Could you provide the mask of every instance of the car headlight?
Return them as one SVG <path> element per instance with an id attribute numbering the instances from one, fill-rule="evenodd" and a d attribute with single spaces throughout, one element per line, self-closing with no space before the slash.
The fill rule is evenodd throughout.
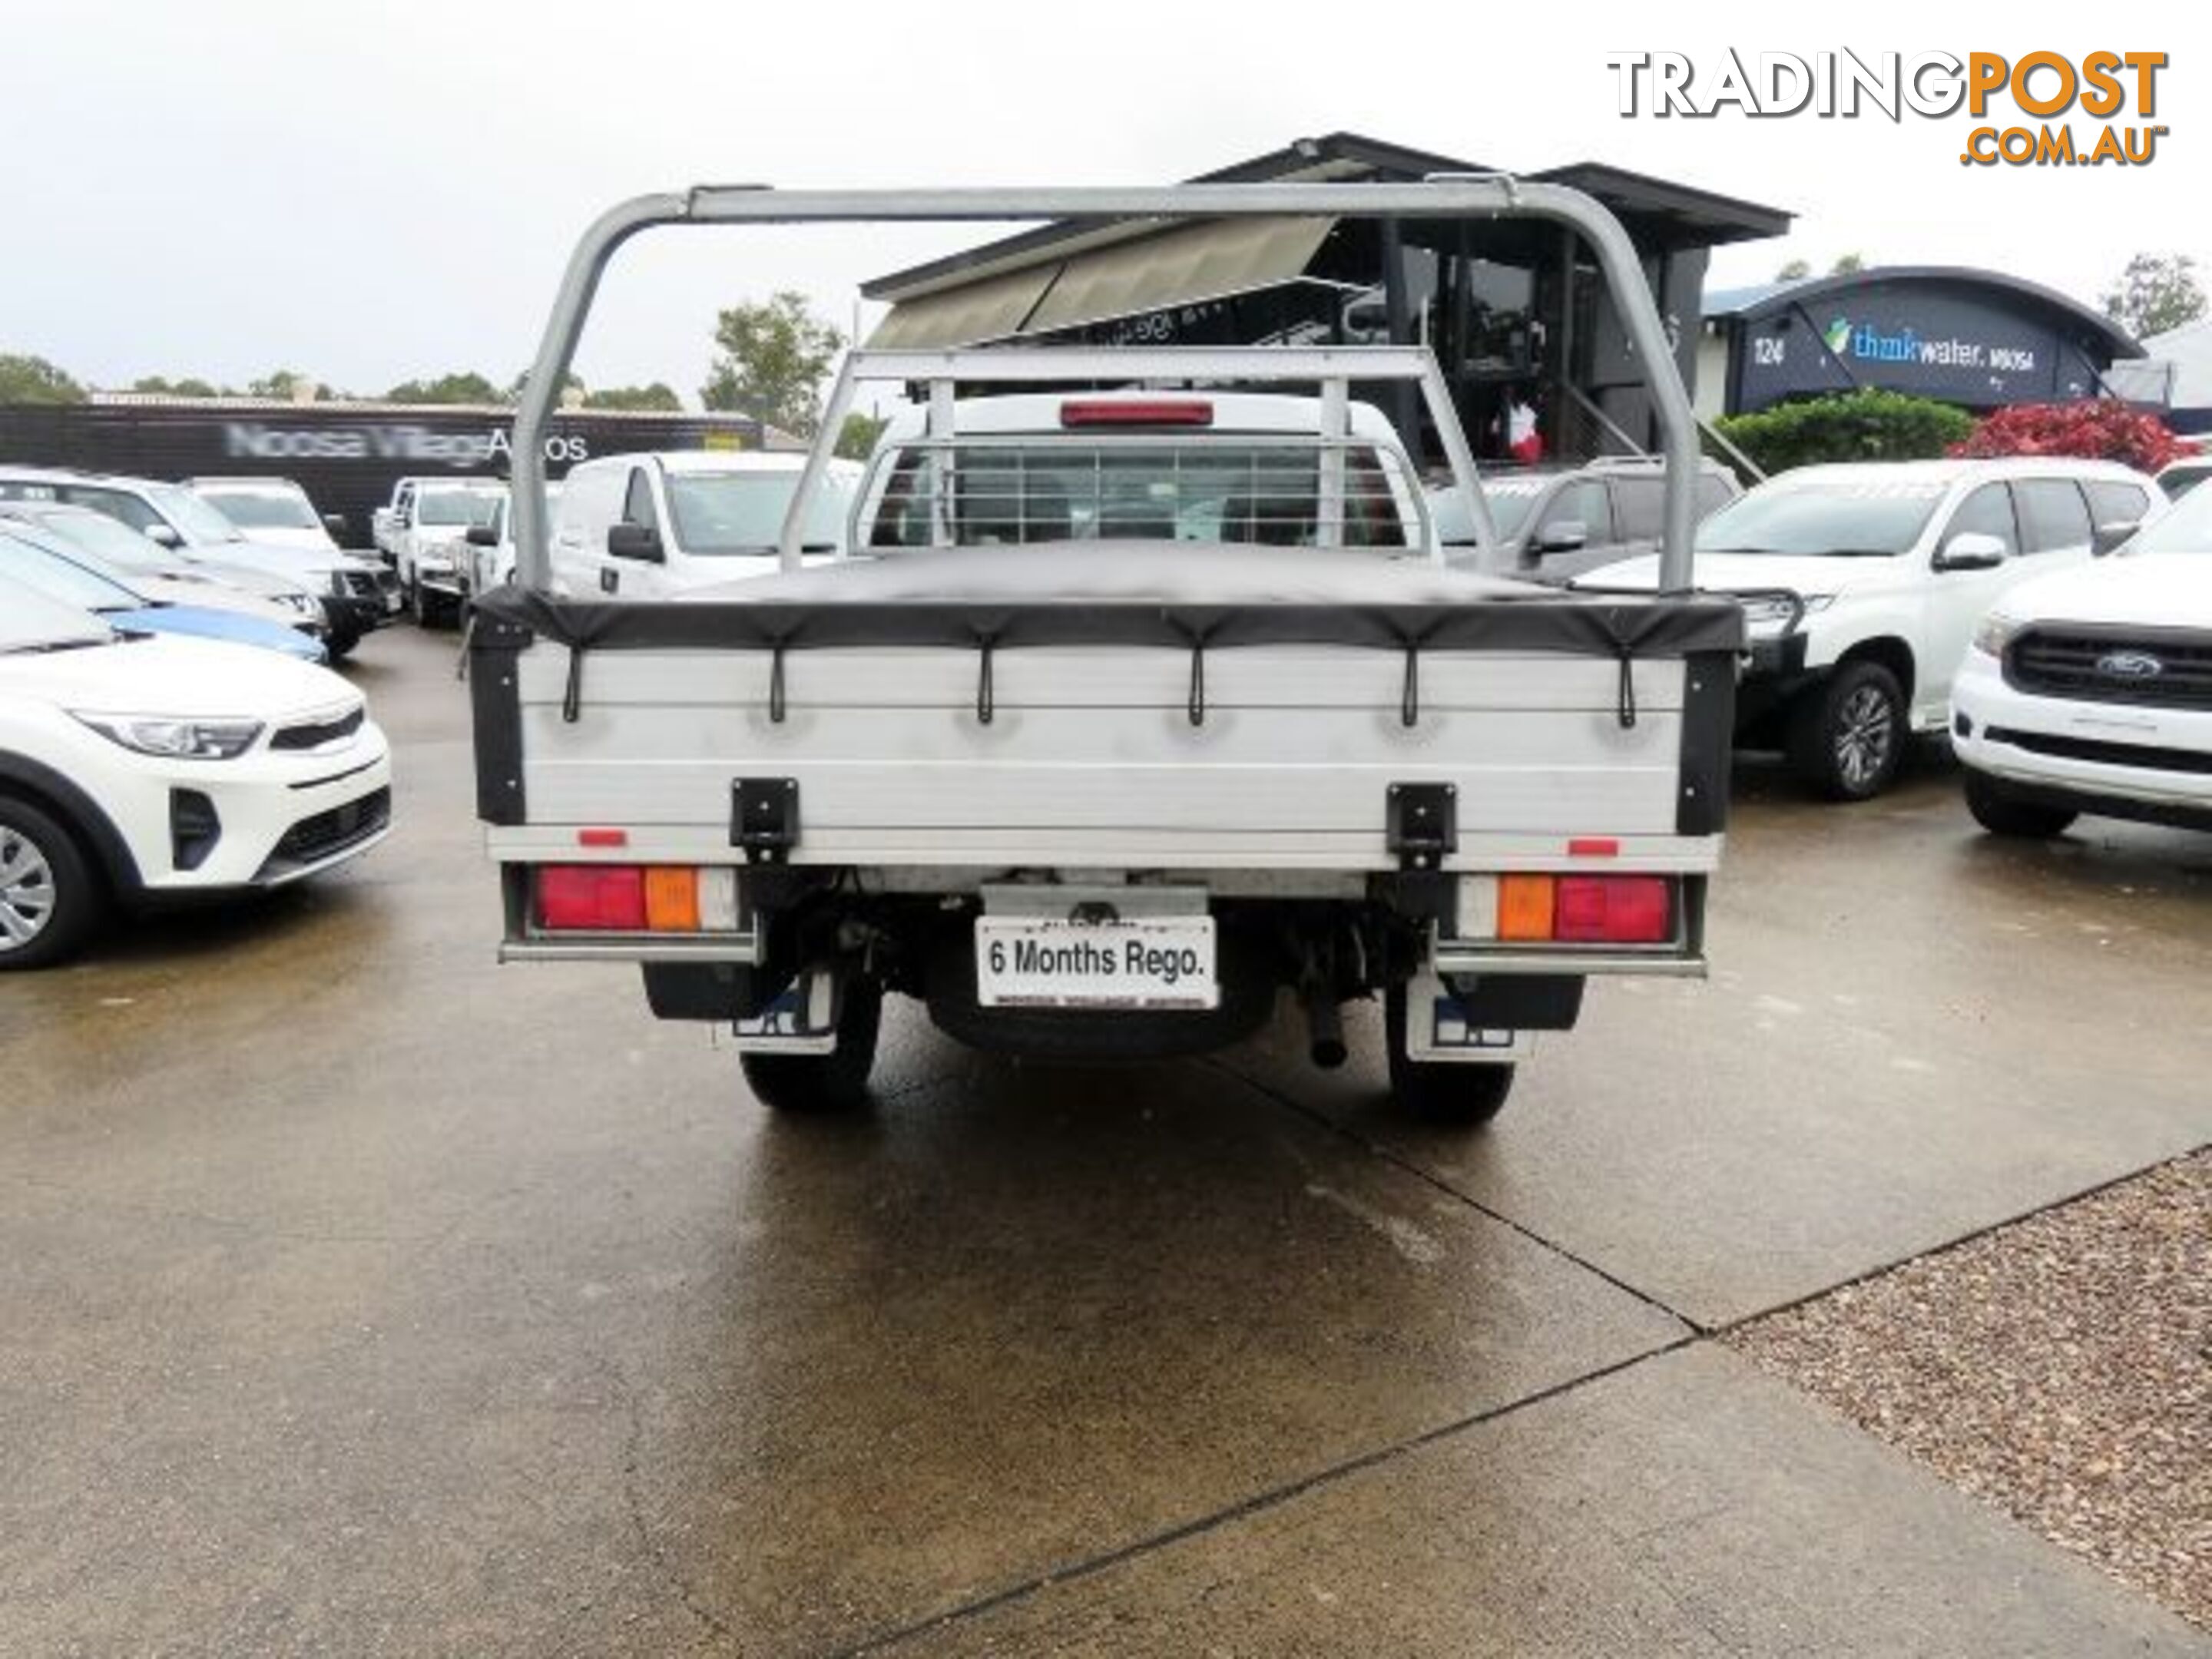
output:
<path id="1" fill-rule="evenodd" d="M 264 729 L 263 721 L 243 719 L 194 720 L 150 715 L 111 714 L 76 712 L 76 719 L 120 745 L 139 753 L 168 758 L 226 759 L 235 757 L 252 746 Z"/>
<path id="2" fill-rule="evenodd" d="M 305 615 L 320 615 L 320 601 L 313 594 L 303 592 L 287 592 L 277 596 L 277 601 Z"/>
<path id="3" fill-rule="evenodd" d="M 2023 626 L 2021 620 L 1998 611 L 1991 611 L 1982 617 L 1976 626 L 1972 637 L 1973 648 L 1993 657 L 2001 657 L 2008 644 L 2019 633 Z"/>
<path id="4" fill-rule="evenodd" d="M 1782 595 L 1753 595 L 1741 600 L 1747 626 L 1754 629 L 1762 626 L 1780 627 L 1790 623 L 1797 611 L 1797 605 Z M 1824 610 L 1832 603 L 1835 596 L 1832 594 L 1800 595 L 1798 602 L 1807 614 Z"/>

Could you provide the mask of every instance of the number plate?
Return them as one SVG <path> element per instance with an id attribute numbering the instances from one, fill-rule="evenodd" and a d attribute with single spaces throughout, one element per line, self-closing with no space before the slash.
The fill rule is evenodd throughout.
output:
<path id="1" fill-rule="evenodd" d="M 1214 919 L 1208 915 L 1152 917 L 1090 922 L 1042 918 L 986 916 L 975 923 L 978 1001 L 983 1006 L 1146 1010 L 1211 1010 L 1218 1005 Z"/>

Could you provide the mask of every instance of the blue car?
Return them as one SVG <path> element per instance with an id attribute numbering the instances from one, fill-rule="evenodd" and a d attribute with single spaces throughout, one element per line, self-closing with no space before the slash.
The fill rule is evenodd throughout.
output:
<path id="1" fill-rule="evenodd" d="M 127 585 L 33 539 L 13 526 L 0 526 L 0 574 L 58 601 L 97 614 L 110 625 L 120 630 L 195 636 L 276 650 L 301 660 L 320 663 L 328 658 L 324 644 L 294 628 L 239 612 L 152 600 Z"/>

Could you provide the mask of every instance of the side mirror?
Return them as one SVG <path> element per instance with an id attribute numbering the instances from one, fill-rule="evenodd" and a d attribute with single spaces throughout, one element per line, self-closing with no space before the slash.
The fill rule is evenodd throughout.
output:
<path id="1" fill-rule="evenodd" d="M 494 526 L 488 525 L 471 525 L 465 530 L 465 540 L 469 544 L 480 547 L 495 548 L 499 544 L 499 533 Z"/>
<path id="2" fill-rule="evenodd" d="M 334 541 L 343 542 L 347 532 L 347 521 L 343 515 L 333 513 L 321 514 L 321 522 L 325 531 Z"/>
<path id="3" fill-rule="evenodd" d="M 1545 524 L 1536 533 L 1533 546 L 1539 554 L 1551 554 L 1579 550 L 1587 545 L 1588 532 L 1585 523 L 1578 520 L 1556 520 Z"/>
<path id="4" fill-rule="evenodd" d="M 1956 572 L 1992 569 L 2002 565 L 2007 556 L 2005 544 L 1997 537 L 1984 532 L 1963 532 L 1953 537 L 1936 554 L 1932 568 L 1938 572 Z"/>
<path id="5" fill-rule="evenodd" d="M 157 522 L 144 526 L 143 533 L 150 540 L 163 547 L 173 550 L 182 545 L 182 538 L 173 527 L 165 523 Z"/>
<path id="6" fill-rule="evenodd" d="M 2093 532 L 2092 556 L 2101 557 L 2112 552 L 2132 538 L 2142 526 L 2139 520 L 2124 520 L 2096 526 Z"/>
<path id="7" fill-rule="evenodd" d="M 625 522 L 611 525 L 606 533 L 606 550 L 614 557 L 652 562 L 664 562 L 665 554 L 659 532 L 653 527 Z"/>

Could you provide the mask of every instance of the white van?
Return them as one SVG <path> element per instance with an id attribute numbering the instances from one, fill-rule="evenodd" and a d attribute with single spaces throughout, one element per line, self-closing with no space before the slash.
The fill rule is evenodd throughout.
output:
<path id="1" fill-rule="evenodd" d="M 572 595 L 658 599 L 777 570 L 777 540 L 806 457 L 787 453 L 684 451 L 612 455 L 578 464 L 568 471 L 553 521 L 551 558 L 557 588 Z M 850 508 L 863 469 L 856 463 L 835 459 L 811 513 L 803 538 L 804 552 L 815 558 L 845 551 Z"/>

